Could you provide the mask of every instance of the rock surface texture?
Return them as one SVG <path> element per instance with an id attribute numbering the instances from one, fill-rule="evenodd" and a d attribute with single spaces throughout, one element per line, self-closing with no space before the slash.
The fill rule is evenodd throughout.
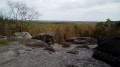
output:
<path id="1" fill-rule="evenodd" d="M 71 45 L 71 46 L 67 48 L 63 48 L 62 45 L 56 44 L 50 46 L 56 51 L 54 52 L 50 52 L 52 51 L 45 50 L 45 48 L 33 47 L 29 47 L 22 44 L 20 44 L 16 42 L 10 42 L 8 46 L 4 46 L 0 47 L 0 67 L 110 67 L 109 65 L 101 61 L 97 60 L 95 60 L 95 59 L 91 57 L 93 53 L 93 50 L 92 49 L 76 48 L 76 46 L 75 45 Z M 71 54 L 66 52 L 72 52 L 77 54 Z"/>

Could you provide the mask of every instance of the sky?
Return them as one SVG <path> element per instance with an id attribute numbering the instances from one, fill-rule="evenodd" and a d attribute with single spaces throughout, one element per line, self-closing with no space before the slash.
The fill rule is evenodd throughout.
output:
<path id="1" fill-rule="evenodd" d="M 38 20 L 47 20 L 64 21 L 104 21 L 108 18 L 110 18 L 110 19 L 115 21 L 120 20 L 120 0 L 10 0 L 8 1 L 14 2 L 12 1 L 18 2 L 16 1 L 21 2 L 22 2 L 31 7 L 35 8 L 42 16 L 39 17 Z M 6 11 L 10 11 L 9 10 L 7 6 L 7 2 L 8 0 L 0 0 L 0 10 L 3 10 L 3 13 L 8 12 Z"/>

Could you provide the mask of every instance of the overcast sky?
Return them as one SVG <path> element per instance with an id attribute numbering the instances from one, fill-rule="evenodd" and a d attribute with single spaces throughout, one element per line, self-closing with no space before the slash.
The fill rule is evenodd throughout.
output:
<path id="1" fill-rule="evenodd" d="M 54 20 L 69 21 L 104 21 L 108 18 L 110 18 L 112 20 L 120 20 L 120 0 L 8 0 L 11 1 L 19 1 L 19 2 L 21 1 L 25 3 L 31 7 L 37 8 L 35 9 L 37 10 L 43 15 L 41 16 L 40 16 L 39 20 Z M 10 11 L 7 9 L 6 2 L 7 0 L 0 0 L 0 10 Z"/>

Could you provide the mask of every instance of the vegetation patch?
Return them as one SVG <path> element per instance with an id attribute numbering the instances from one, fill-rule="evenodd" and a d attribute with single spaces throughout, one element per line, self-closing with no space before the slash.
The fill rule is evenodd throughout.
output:
<path id="1" fill-rule="evenodd" d="M 8 41 L 6 40 L 0 40 L 0 46 L 3 46 L 8 45 Z"/>

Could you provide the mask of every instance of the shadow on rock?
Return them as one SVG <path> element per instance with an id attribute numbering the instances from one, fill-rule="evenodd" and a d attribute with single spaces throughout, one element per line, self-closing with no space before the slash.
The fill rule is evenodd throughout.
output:
<path id="1" fill-rule="evenodd" d="M 103 40 L 98 40 L 99 42 L 98 41 L 98 46 L 95 51 L 93 55 L 94 58 L 105 62 L 111 65 L 116 67 L 120 67 L 120 38 L 118 37 L 114 37 L 116 38 L 107 38 Z"/>

